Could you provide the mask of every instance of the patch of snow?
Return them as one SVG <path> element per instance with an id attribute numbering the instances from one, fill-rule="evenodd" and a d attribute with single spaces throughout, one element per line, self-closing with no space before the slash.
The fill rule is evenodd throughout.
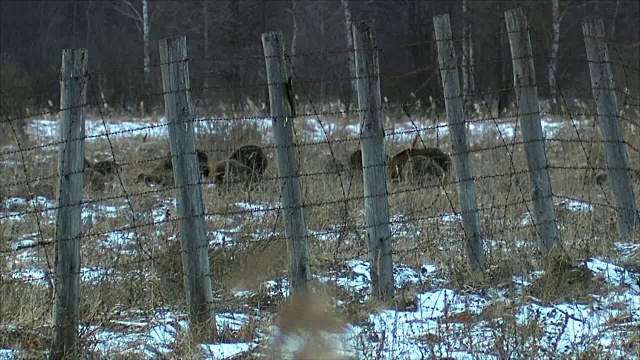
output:
<path id="1" fill-rule="evenodd" d="M 207 360 L 209 359 L 214 360 L 232 358 L 242 353 L 248 352 L 250 350 L 256 345 L 254 344 L 243 342 L 239 342 L 237 343 L 228 343 L 206 344 L 201 344 L 204 353 L 202 358 Z"/>
<path id="2" fill-rule="evenodd" d="M 614 245 L 622 258 L 628 258 L 634 255 L 640 248 L 640 244 L 631 243 L 619 242 L 614 242 Z"/>
<path id="3" fill-rule="evenodd" d="M 593 207 L 590 203 L 586 201 L 578 200 L 570 199 L 572 200 L 565 200 L 556 205 L 565 208 L 571 212 L 584 213 L 589 213 L 593 212 Z"/>
<path id="4" fill-rule="evenodd" d="M 447 214 L 442 214 L 434 221 L 439 221 L 445 223 L 454 223 L 458 222 L 462 220 L 462 218 L 460 214 L 450 213 L 445 213 Z"/>
<path id="5" fill-rule="evenodd" d="M 3 210 L 3 214 L 0 217 L 0 223 L 21 221 L 25 221 L 25 216 L 31 216 L 36 215 L 40 217 L 45 217 L 44 221 L 52 221 L 55 214 L 56 202 L 51 200 L 44 196 L 35 196 L 31 198 L 27 197 L 9 197 L 2 199 L 4 203 L 0 206 Z"/>
<path id="6" fill-rule="evenodd" d="M 131 137 L 148 135 L 150 137 L 168 137 L 168 128 L 164 122 L 160 120 L 158 122 L 138 121 L 111 121 L 105 120 L 104 125 L 101 119 L 85 119 L 85 128 L 86 140 L 90 141 L 100 138 L 106 138 L 107 133 L 111 136 L 120 138 L 125 137 Z M 27 134 L 43 141 L 54 141 L 58 138 L 59 124 L 59 120 L 48 120 L 42 119 L 40 120 L 34 120 L 27 126 L 26 130 Z"/>
<path id="7" fill-rule="evenodd" d="M 333 281 L 336 285 L 364 295 L 368 291 L 370 284 L 370 267 L 368 262 L 357 259 L 350 259 L 346 261 L 347 265 L 351 270 L 345 274 L 319 275 L 314 275 L 319 281 L 326 282 Z M 422 280 L 421 275 L 417 272 L 409 267 L 396 265 L 394 268 L 394 282 L 397 287 L 412 283 L 417 283 Z"/>
<path id="8" fill-rule="evenodd" d="M 479 314 L 488 302 L 484 299 L 475 295 L 458 295 L 455 291 L 447 289 L 442 289 L 417 295 L 418 311 L 400 311 L 386 310 L 369 316 L 369 324 L 349 327 L 345 335 L 349 338 L 349 353 L 358 358 L 376 358 L 376 351 L 381 350 L 383 358 L 409 358 L 442 357 L 446 356 L 456 358 L 475 358 L 481 351 L 471 351 L 466 349 L 487 348 L 489 340 L 485 334 L 486 330 L 471 327 L 471 333 L 464 337 L 466 344 L 462 344 L 444 346 L 435 344 L 432 348 L 424 338 L 430 334 L 438 334 L 437 337 L 448 339 L 461 338 L 456 334 L 464 331 L 467 326 L 462 322 L 466 314 L 475 315 Z M 458 321 L 456 316 L 462 314 Z M 498 358 L 493 355 L 489 358 Z"/>
<path id="9" fill-rule="evenodd" d="M 515 320 L 522 325 L 535 321 L 545 329 L 536 346 L 546 353 L 561 354 L 567 354 L 586 349 L 591 346 L 596 346 L 604 350 L 605 354 L 625 357 L 620 352 L 621 348 L 619 335 L 620 327 L 608 326 L 612 318 L 630 316 L 628 324 L 632 326 L 640 324 L 640 297 L 637 274 L 633 274 L 620 267 L 600 259 L 589 259 L 586 266 L 593 272 L 600 275 L 613 286 L 627 288 L 622 293 L 615 289 L 608 294 L 596 296 L 591 304 L 583 304 L 565 303 L 548 305 L 536 303 L 529 303 L 522 306 Z"/>
<path id="10" fill-rule="evenodd" d="M 186 320 L 186 315 L 173 312 L 159 310 L 147 321 L 141 320 L 121 321 L 117 324 L 126 325 L 132 325 L 136 328 L 127 332 L 117 332 L 100 328 L 92 325 L 83 327 L 85 332 L 90 334 L 90 340 L 94 345 L 95 350 L 107 355 L 113 353 L 127 353 L 141 355 L 146 359 L 157 358 L 160 353 L 166 355 L 172 352 L 175 347 L 177 339 L 188 330 L 188 324 Z M 201 344 L 204 359 L 226 359 L 247 351 L 253 348 L 255 344 L 241 342 L 235 343 Z M 247 316 L 243 314 L 219 313 L 216 317 L 216 323 L 219 329 L 225 327 L 237 330 L 246 322 Z"/>
<path id="11" fill-rule="evenodd" d="M 91 141 L 97 139 L 106 139 L 108 134 L 109 137 L 125 138 L 146 136 L 150 138 L 168 138 L 168 127 L 164 118 L 141 120 L 115 121 L 105 119 L 104 124 L 102 119 L 85 119 L 86 141 Z M 59 128 L 59 120 L 38 119 L 30 122 L 26 129 L 27 134 L 43 143 L 57 141 Z M 209 126 L 219 124 L 218 118 L 198 118 L 194 120 L 195 125 L 194 128 L 196 134 L 205 133 L 214 133 L 217 131 L 216 126 Z M 247 120 L 254 123 L 268 135 L 271 128 L 271 118 L 252 119 Z"/>
<path id="12" fill-rule="evenodd" d="M 250 213 L 252 217 L 263 217 L 267 212 L 271 211 L 274 207 L 267 204 L 262 204 L 245 201 L 235 202 L 235 205 L 240 208 L 244 211 L 246 211 Z"/>
<path id="13" fill-rule="evenodd" d="M 596 258 L 590 258 L 586 264 L 589 270 L 597 274 L 601 274 L 605 280 L 615 286 L 628 286 L 636 295 L 640 295 L 640 286 L 638 282 L 638 274 L 634 274 L 621 267 Z"/>
<path id="14" fill-rule="evenodd" d="M 11 245 L 11 249 L 14 251 L 17 251 L 22 248 L 27 247 L 32 247 L 37 244 L 38 240 L 37 241 L 38 233 L 32 233 L 23 236 L 19 239 L 14 241 Z"/>
<path id="15" fill-rule="evenodd" d="M 288 296 L 290 291 L 289 284 L 287 279 L 277 280 L 268 280 L 263 283 L 267 290 L 267 294 L 279 296 L 278 295 Z"/>
<path id="16" fill-rule="evenodd" d="M 25 268 L 23 269 L 14 269 L 12 272 L 12 278 L 40 286 L 44 286 L 48 285 L 47 278 L 48 280 L 48 271 L 38 268 Z M 89 268 L 85 267 L 80 269 L 82 282 L 94 283 L 98 282 L 102 279 L 104 279 L 113 275 L 113 270 L 108 268 L 98 267 L 93 267 Z"/>
<path id="17" fill-rule="evenodd" d="M 421 266 L 421 271 L 422 275 L 427 276 L 429 276 L 435 273 L 438 269 L 439 268 L 435 265 L 431 264 L 425 264 Z"/>
<path id="18" fill-rule="evenodd" d="M 222 231 L 211 231 L 207 233 L 207 237 L 209 240 L 209 246 L 211 247 L 224 246 L 228 246 L 234 243 L 232 238 L 228 232 L 220 230 Z"/>
<path id="19" fill-rule="evenodd" d="M 9 360 L 18 359 L 18 355 L 16 351 L 11 349 L 0 349 L 0 360 Z"/>
<path id="20" fill-rule="evenodd" d="M 124 248 L 135 240 L 135 233 L 133 232 L 113 231 L 106 234 L 104 239 L 102 243 L 105 247 L 123 252 L 122 248 Z"/>

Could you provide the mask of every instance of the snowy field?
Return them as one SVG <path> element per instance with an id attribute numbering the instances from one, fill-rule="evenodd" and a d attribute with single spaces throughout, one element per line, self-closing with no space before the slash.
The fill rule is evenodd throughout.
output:
<path id="1" fill-rule="evenodd" d="M 581 265 L 602 287 L 587 300 L 544 302 L 532 295 L 529 288 L 546 274 L 541 269 L 513 277 L 501 285 L 482 289 L 456 287 L 447 268 L 435 263 L 424 263 L 418 266 L 395 262 L 395 280 L 397 288 L 412 289 L 411 306 L 396 309 L 390 308 L 373 309 L 363 320 L 345 325 L 341 332 L 321 334 L 336 354 L 357 359 L 468 359 L 571 358 L 586 354 L 597 354 L 596 358 L 619 359 L 640 359 L 640 327 L 640 266 L 629 268 L 621 266 L 639 258 L 640 244 L 620 241 L 613 236 L 610 240 L 616 251 L 611 257 L 595 256 L 581 259 Z M 106 356 L 134 354 L 149 359 L 170 358 L 187 327 L 186 309 L 169 307 L 137 312 L 133 309 L 112 321 L 109 328 L 89 323 L 82 324 L 80 331 L 91 351 Z M 201 345 L 202 359 L 235 359 L 271 346 L 279 338 L 282 358 L 291 358 L 310 339 L 309 334 L 280 334 L 278 327 L 268 324 L 274 315 L 247 308 L 243 311 L 216 313 L 217 328 L 236 332 L 260 318 L 264 324 L 257 329 L 255 339 Z M 9 276 L 13 281 L 46 288 L 50 280 L 45 261 L 37 250 L 38 241 L 48 241 L 35 228 L 19 237 L 8 239 L 7 269 L 0 269 L 3 281 Z M 364 257 L 355 257 L 345 261 L 339 270 L 314 273 L 314 280 L 340 289 L 363 304 L 370 300 L 367 294 L 370 285 L 369 266 Z M 40 225 L 54 225 L 56 201 L 43 196 L 30 197 L 2 197 L 0 227 L 25 226 L 25 212 L 38 212 Z M 116 139 L 135 137 L 166 138 L 167 130 L 160 119 L 155 122 L 128 121 L 106 122 L 90 119 L 85 122 L 88 142 L 109 135 Z M 491 135 L 498 142 L 512 142 L 519 131 L 514 122 L 502 121 L 470 122 L 468 129 L 471 145 Z M 417 126 L 425 139 L 448 136 L 447 124 L 398 123 L 386 131 L 396 142 L 407 143 L 413 139 Z M 121 200 L 85 204 L 82 213 L 83 223 L 118 217 L 131 210 L 126 202 Z M 308 119 L 298 126 L 304 133 L 297 133 L 308 142 L 323 142 L 327 134 L 340 130 L 355 138 L 359 135 L 357 126 L 320 125 L 316 119 Z M 135 251 L 135 233 L 128 230 L 105 232 L 100 238 L 101 246 L 126 256 Z M 86 266 L 81 268 L 81 282 L 86 286 L 107 280 L 117 283 L 125 274 L 110 266 Z M 57 142 L 58 120 L 34 120 L 26 131 L 40 146 Z M 229 227 L 208 232 L 210 248 L 234 246 L 235 237 L 247 224 L 228 219 Z M 548 139 L 554 137 L 563 129 L 570 132 L 583 126 L 579 122 L 573 125 L 549 118 L 542 118 L 543 132 Z M 154 224 L 165 224 L 169 213 L 175 213 L 175 200 L 168 198 L 151 210 Z M 568 200 L 561 204 L 566 211 L 588 218 L 595 210 L 589 202 Z M 264 281 L 263 286 L 273 298 L 287 297 L 288 283 L 281 278 Z M 273 204 L 239 199 L 232 207 L 258 212 L 278 206 Z M 453 228 L 460 223 L 460 215 L 453 213 L 442 213 L 431 221 Z M 0 360 L 17 359 L 28 354 L 20 349 L 4 347 L 0 342 Z M 420 236 L 418 227 L 392 224 L 393 235 Z M 270 119 L 256 120 L 268 143 L 272 140 Z M 203 119 L 196 124 L 197 133 L 215 131 L 215 124 Z M 3 157 L 16 153 L 14 148 L 2 147 L 0 153 L 4 166 L 11 166 Z M 251 290 L 237 289 L 232 296 L 240 299 L 252 297 Z M 485 248 L 498 248 L 500 240 L 486 239 Z M 333 306 L 339 310 L 346 306 L 345 301 L 334 297 Z M 0 333 L 11 330 L 13 325 L 0 322 Z M 522 224 L 527 223 L 529 214 L 522 214 Z M 329 236 L 321 240 L 335 241 L 335 236 Z M 270 234 L 255 234 L 256 239 Z"/>
<path id="2" fill-rule="evenodd" d="M 122 121 L 110 123 L 95 119 L 87 119 L 85 125 L 86 136 L 88 141 L 99 139 L 111 136 L 119 138 L 147 136 L 153 138 L 168 138 L 168 128 L 163 117 L 155 121 Z M 385 129 L 385 133 L 396 141 L 404 142 L 412 140 L 417 130 L 424 131 L 426 137 L 444 137 L 449 135 L 448 126 L 445 122 L 427 125 L 419 121 L 398 123 L 392 129 Z M 479 121 L 469 121 L 468 126 L 471 142 L 482 137 L 485 133 L 495 133 L 498 140 L 510 141 L 516 135 L 516 124 L 512 122 L 505 122 L 497 118 L 495 122 L 485 120 Z M 322 123 L 313 118 L 308 118 L 301 124 L 296 126 L 303 128 L 305 140 L 318 142 L 326 140 L 325 136 L 340 128 L 352 137 L 357 137 L 359 133 L 359 125 L 346 125 L 341 127 L 332 123 Z M 33 120 L 27 129 L 27 133 L 43 145 L 56 142 L 58 138 L 58 120 L 49 119 L 45 120 Z M 545 137 L 550 138 L 555 136 L 558 130 L 568 124 L 551 118 L 542 118 L 541 123 Z M 194 121 L 196 133 L 204 133 L 216 130 L 217 123 L 222 123 L 224 119 L 213 119 L 201 118 Z M 266 118 L 262 119 L 247 118 L 247 120 L 257 125 L 261 132 L 266 135 L 265 140 L 272 141 L 271 120 Z M 576 122 L 576 126 L 581 126 L 581 122 Z"/>

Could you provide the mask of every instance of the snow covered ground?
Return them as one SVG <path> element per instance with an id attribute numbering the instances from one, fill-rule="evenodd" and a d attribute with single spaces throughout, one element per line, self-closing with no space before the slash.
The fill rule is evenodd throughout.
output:
<path id="1" fill-rule="evenodd" d="M 132 121 L 104 122 L 100 119 L 87 119 L 85 125 L 86 136 L 88 141 L 109 137 L 113 139 L 147 136 L 153 138 L 168 137 L 168 127 L 162 118 L 155 121 Z M 385 133 L 391 136 L 394 141 L 410 142 L 414 137 L 418 129 L 427 138 L 431 138 L 449 136 L 448 123 L 442 122 L 435 124 L 416 120 L 396 123 L 393 128 L 385 129 Z M 471 142 L 489 133 L 494 133 L 497 140 L 511 141 L 517 133 L 515 121 L 497 120 L 471 120 L 467 125 Z M 359 136 L 359 125 L 347 125 L 340 127 L 327 121 L 320 121 L 315 118 L 302 119 L 298 126 L 305 130 L 299 135 L 309 142 L 318 142 L 326 140 L 326 135 L 334 133 L 338 129 L 344 130 L 351 138 Z M 58 132 L 59 120 L 33 120 L 26 129 L 27 133 L 42 144 L 52 143 L 58 141 Z M 550 117 L 540 119 L 545 138 L 553 138 L 566 124 Z M 208 119 L 203 118 L 194 120 L 196 133 L 202 133 L 216 131 L 216 119 Z M 265 136 L 266 141 L 272 140 L 271 119 L 250 119 Z M 578 127 L 581 122 L 575 122 Z"/>
<path id="2" fill-rule="evenodd" d="M 539 271 L 526 277 L 514 276 L 511 282 L 517 293 L 509 293 L 501 288 L 463 291 L 448 285 L 451 281 L 438 265 L 426 263 L 417 269 L 396 263 L 395 274 L 396 285 L 426 289 L 415 292 L 415 307 L 408 309 L 384 309 L 371 312 L 365 322 L 345 325 L 342 334 L 326 334 L 337 353 L 358 358 L 404 359 L 439 358 L 466 359 L 543 358 L 573 356 L 593 349 L 604 358 L 621 359 L 640 359 L 640 347 L 627 344 L 632 332 L 640 340 L 640 275 L 618 265 L 610 259 L 592 257 L 584 260 L 585 266 L 594 277 L 600 278 L 608 285 L 600 294 L 593 294 L 589 302 L 567 302 L 545 303 L 527 294 L 526 289 L 545 273 Z M 91 350 L 105 354 L 138 354 L 150 359 L 170 354 L 188 326 L 184 309 L 167 308 L 115 321 L 118 326 L 108 329 L 91 324 L 82 324 L 81 331 L 91 345 Z M 12 255 L 9 272 L 14 280 L 47 287 L 48 275 L 33 249 L 39 240 L 39 233 L 29 233 L 9 243 Z M 368 263 L 358 257 L 344 262 L 345 272 L 313 274 L 316 280 L 335 285 L 365 301 L 370 283 Z M 43 223 L 54 224 L 56 201 L 39 196 L 34 198 L 10 197 L 2 199 L 0 221 L 2 225 L 17 224 L 24 220 L 24 213 L 36 209 Z M 255 340 L 229 343 L 201 344 L 202 357 L 206 359 L 228 359 L 269 343 L 270 332 L 265 330 Z M 167 137 L 167 128 L 160 119 L 156 122 L 120 121 L 106 124 L 107 131 L 120 138 L 130 136 Z M 468 127 L 472 143 L 488 133 L 494 134 L 497 141 L 513 139 L 516 133 L 516 124 L 508 122 L 485 122 L 471 122 Z M 83 207 L 82 220 L 115 217 L 128 211 L 127 204 L 114 201 L 107 203 L 90 203 Z M 34 120 L 26 131 L 42 145 L 57 141 L 58 122 L 54 120 Z M 217 327 L 238 330 L 251 321 L 250 315 L 240 312 L 217 313 Z M 106 248 L 125 249 L 135 240 L 132 231 L 108 232 L 101 240 Z M 98 266 L 81 268 L 81 282 L 90 283 L 112 276 L 116 269 Z M 306 119 L 304 140 L 321 142 L 331 130 L 326 123 L 324 130 L 316 119 Z M 229 227 L 209 233 L 210 246 L 227 246 L 233 242 L 233 236 L 240 228 Z M 387 130 L 387 134 L 396 134 L 394 140 L 408 142 L 414 137 L 415 125 L 407 121 Z M 292 358 L 305 341 L 304 333 L 285 339 L 283 358 Z M 639 251 L 637 243 L 614 242 L 619 254 L 617 260 L 628 259 Z M 174 210 L 175 202 L 170 199 L 153 209 L 153 222 L 165 223 L 167 210 Z M 88 141 L 104 136 L 105 128 L 101 120 L 87 120 Z M 582 214 L 593 213 L 593 206 L 585 201 L 569 201 L 562 205 L 569 211 Z M 545 137 L 554 137 L 565 124 L 545 118 L 542 123 Z M 274 205 L 244 201 L 234 204 L 238 208 L 259 212 Z M 274 279 L 264 283 L 274 291 L 286 296 L 288 286 L 286 280 Z M 0 360 L 21 358 L 21 350 L 0 348 Z M 447 136 L 447 124 L 438 124 L 436 133 L 432 130 L 423 131 L 424 137 Z M 517 327 L 536 327 L 537 337 L 516 337 Z M 496 307 L 510 310 L 503 313 L 515 315 L 491 317 L 485 314 Z M 436 220 L 443 223 L 460 221 L 457 214 L 444 214 Z M 404 226 L 395 228 L 393 232 L 406 236 L 416 229 Z M 270 119 L 263 119 L 258 121 L 269 139 Z M 358 126 L 351 125 L 344 128 L 351 136 L 358 136 Z M 238 290 L 237 296 L 247 296 L 247 290 Z M 335 307 L 343 305 L 336 299 Z"/>

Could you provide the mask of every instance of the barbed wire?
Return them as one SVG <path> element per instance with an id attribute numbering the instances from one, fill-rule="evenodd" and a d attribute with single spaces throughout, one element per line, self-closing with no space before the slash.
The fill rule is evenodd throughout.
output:
<path id="1" fill-rule="evenodd" d="M 0 124 L 11 122 L 17 122 L 43 116 L 60 114 L 65 111 L 81 108 L 91 109 L 89 102 L 84 104 L 71 106 L 64 108 L 53 110 L 37 112 L 10 118 L 1 119 Z M 581 90 L 584 91 L 603 90 L 612 91 L 636 102 L 630 103 L 625 101 L 625 105 L 632 107 L 640 107 L 640 97 L 630 94 L 626 89 L 598 87 L 591 87 L 576 85 L 563 85 L 555 87 L 561 87 L 565 89 Z M 232 85 L 201 87 L 191 87 L 191 91 L 200 91 L 216 89 L 245 88 L 263 88 L 274 84 L 264 83 L 254 85 Z M 323 79 L 303 80 L 296 84 L 318 84 L 329 83 L 338 81 L 343 82 L 350 82 L 358 77 L 340 77 L 332 79 Z M 496 94 L 505 91 L 512 91 L 518 88 L 516 87 L 501 88 L 488 90 L 469 92 L 467 96 L 474 97 L 485 95 Z M 329 111 L 316 113 L 300 114 L 296 117 L 307 116 L 323 116 L 343 114 L 351 114 L 359 110 L 343 110 Z M 384 105 L 381 110 L 388 110 L 410 106 L 424 105 L 425 101 L 419 100 L 402 104 Z M 160 98 L 168 94 L 180 92 L 185 90 L 177 90 L 173 92 L 164 92 L 152 93 L 140 96 L 140 99 L 153 98 Z M 220 119 L 224 121 L 235 120 L 241 120 L 262 119 L 265 117 L 253 116 L 248 117 L 228 118 Z M 432 98 L 432 102 L 445 102 L 446 98 Z M 540 89 L 551 88 L 548 84 L 542 85 L 538 84 L 536 88 Z M 402 75 L 397 75 L 388 78 L 398 79 L 403 77 Z M 482 66 L 481 64 L 476 64 L 475 67 Z M 592 116 L 594 114 L 584 114 Z"/>
<path id="2" fill-rule="evenodd" d="M 633 161 L 628 168 L 612 168 L 593 154 L 593 148 L 611 143 L 598 138 L 595 128 L 598 112 L 590 107 L 591 99 L 574 106 L 563 90 L 593 91 L 593 87 L 570 84 L 557 86 L 561 110 L 542 110 L 530 114 L 516 113 L 496 114 L 486 96 L 516 89 L 512 87 L 475 91 L 466 95 L 479 98 L 476 111 L 465 113 L 465 125 L 487 124 L 487 128 L 469 136 L 471 146 L 465 154 L 487 156 L 472 159 L 477 169 L 472 179 L 456 180 L 453 174 L 429 184 L 391 183 L 387 192 L 366 197 L 362 191 L 362 174 L 350 166 L 339 146 L 354 143 L 359 148 L 364 137 L 352 119 L 371 109 L 320 110 L 323 103 L 315 101 L 308 87 L 299 86 L 302 112 L 293 117 L 299 175 L 305 189 L 304 209 L 308 224 L 304 238 L 309 241 L 312 254 L 328 252 L 330 256 L 318 256 L 317 263 L 327 267 L 369 254 L 363 232 L 377 225 L 389 225 L 394 242 L 393 256 L 401 262 L 430 251 L 446 252 L 437 247 L 447 245 L 452 257 L 462 259 L 464 231 L 458 195 L 454 187 L 463 181 L 474 180 L 478 193 L 478 213 L 486 252 L 490 254 L 498 241 L 506 248 L 531 254 L 536 251 L 537 224 L 531 208 L 533 190 L 525 177 L 531 173 L 522 159 L 521 147 L 533 141 L 545 141 L 548 161 L 547 170 L 554 171 L 551 181 L 554 186 L 551 196 L 557 211 L 555 222 L 561 229 L 561 244 L 577 240 L 566 235 L 571 231 L 592 235 L 609 232 L 593 225 L 602 218 L 613 218 L 618 211 L 605 184 L 586 185 L 593 173 L 603 170 L 623 170 L 634 174 L 639 170 Z M 211 177 L 182 187 L 172 185 L 150 188 L 143 184 L 133 187 L 126 168 L 139 170 L 150 164 L 193 153 L 172 154 L 167 146 L 144 158 L 132 155 L 132 144 L 119 143 L 129 135 L 139 133 L 150 143 L 158 143 L 154 134 L 148 141 L 146 135 L 171 125 L 161 122 L 112 131 L 98 92 L 90 87 L 87 102 L 79 106 L 43 113 L 51 115 L 78 108 L 98 110 L 97 122 L 104 131 L 68 141 L 104 139 L 110 158 L 119 168 L 108 181 L 116 191 L 89 191 L 79 203 L 67 205 L 83 207 L 83 233 L 73 238 L 56 240 L 49 235 L 53 214 L 63 208 L 48 194 L 40 194 L 34 185 L 57 182 L 59 175 L 55 166 L 34 168 L 27 154 L 64 144 L 47 138 L 36 144 L 24 144 L 14 126 L 16 121 L 42 115 L 34 115 L 2 121 L 11 127 L 16 146 L 0 149 L 0 169 L 16 168 L 16 172 L 0 181 L 0 224 L 22 223 L 20 230 L 9 229 L 3 236 L 9 246 L 0 247 L 0 255 L 12 259 L 25 251 L 34 250 L 44 255 L 48 275 L 54 269 L 48 255 L 57 242 L 78 239 L 92 247 L 91 241 L 105 242 L 115 234 L 123 239 L 118 247 L 97 249 L 97 254 L 110 254 L 99 261 L 94 256 L 86 263 L 114 270 L 100 276 L 101 281 L 118 281 L 117 273 L 138 265 L 144 268 L 159 266 L 177 271 L 164 263 L 176 259 L 183 250 L 166 246 L 176 243 L 179 222 L 191 218 L 175 215 L 175 193 L 182 189 L 197 186 L 205 187 L 205 212 L 194 217 L 204 217 L 208 242 L 199 247 L 209 250 L 227 249 L 238 256 L 252 246 L 268 247 L 285 240 L 281 214 L 289 208 L 283 206 L 274 183 L 287 178 L 266 172 L 254 188 L 244 189 L 244 184 L 231 181 L 224 188 Z M 383 128 L 387 144 L 399 137 L 395 145 L 406 145 L 409 136 L 417 135 L 423 148 L 433 140 L 424 133 L 435 132 L 435 147 L 450 145 L 449 135 L 439 131 L 449 129 L 449 124 L 440 122 L 445 115 L 424 110 L 425 101 L 385 104 L 374 110 L 395 112 L 394 125 Z M 524 141 L 518 120 L 528 115 L 547 116 L 560 126 L 541 139 Z M 197 135 L 217 134 L 215 127 L 204 129 L 204 125 L 223 124 L 233 126 L 241 123 L 269 121 L 271 116 L 192 117 L 176 124 L 203 124 Z M 364 200 L 385 195 L 390 199 L 390 219 L 385 223 L 366 224 L 362 212 Z M 352 76 L 306 79 L 292 66 L 292 78 L 295 85 L 330 84 L 357 80 Z M 225 157 L 230 153 L 229 138 L 200 150 L 206 154 Z M 100 204 L 116 208 L 114 220 L 95 219 L 101 210 L 90 208 Z M 241 89 L 267 87 L 267 82 L 251 85 L 229 85 L 195 88 L 190 91 L 237 88 Z M 570 217 L 572 202 L 589 206 L 592 216 L 587 220 L 576 211 L 576 218 Z M 633 114 L 620 114 L 618 118 L 634 135 L 639 125 Z M 623 144 L 632 157 L 640 155 L 635 137 L 613 142 Z M 392 50 L 435 43 L 431 41 L 377 48 L 383 58 Z M 580 191 L 560 180 L 556 189 L 554 176 L 559 173 L 583 185 Z M 331 133 L 336 122 L 331 116 L 348 118 L 342 129 L 347 135 Z M 640 99 L 621 88 L 607 89 L 637 102 L 626 106 L 637 107 Z M 0 268 L 1 279 L 12 278 L 14 269 L 26 265 L 15 261 L 9 270 Z M 263 151 L 273 152 L 279 145 L 262 140 L 258 144 Z M 319 153 L 330 160 L 335 169 L 318 167 Z M 35 228 L 35 241 L 30 243 L 21 241 L 31 228 Z M 347 53 L 337 51 L 301 54 L 308 57 Z M 111 305 L 106 319 L 126 312 Z M 301 125 L 314 125 L 314 136 L 301 131 Z M 91 73 L 86 76 L 89 83 L 105 73 Z M 257 130 L 264 139 L 270 122 Z M 41 316 L 49 312 L 53 302 L 50 297 Z M 564 145 L 576 153 L 563 158 Z M 222 233 L 230 239 L 228 244 L 215 238 Z M 402 75 L 382 75 L 382 79 L 401 79 Z M 47 275 L 44 279 L 53 290 L 53 277 Z M 5 163 L 2 158 L 18 156 L 19 160 Z M 135 247 L 134 254 L 125 254 L 124 247 Z M 148 93 L 147 97 L 161 97 L 168 93 Z M 450 99 L 444 96 L 430 101 L 440 103 Z M 446 150 L 450 158 L 463 155 Z M 217 275 L 211 271 L 206 276 L 215 281 Z M 312 154 L 303 161 L 303 149 Z M 388 170 L 387 162 L 374 166 Z M 33 216 L 36 220 L 35 227 L 26 219 Z M 230 57 L 231 61 L 247 60 L 243 57 Z M 167 300 L 151 303 L 152 309 Z M 72 174 L 88 174 L 88 168 Z M 130 277 L 153 276 L 130 273 Z M 552 59 L 545 54 L 536 59 Z M 486 62 L 474 67 L 498 63 Z M 622 70 L 637 71 L 633 66 Z M 333 177 L 323 183 L 322 177 Z"/>
<path id="3" fill-rule="evenodd" d="M 271 118 L 268 116 L 247 116 L 243 117 L 195 118 L 183 120 L 180 122 L 228 122 L 251 121 L 262 121 Z M 353 110 L 338 110 L 297 114 L 293 119 L 307 118 L 311 117 L 340 115 L 344 116 L 358 114 L 365 110 L 351 109 Z M 144 125 L 134 128 L 127 129 L 109 132 L 108 135 L 121 135 L 129 133 L 142 132 L 146 130 L 152 130 L 169 126 L 165 123 L 153 124 Z M 383 105 L 378 109 L 383 111 L 388 110 L 403 109 L 413 106 L 420 106 L 425 103 L 418 99 L 417 101 L 398 104 L 389 104 Z M 30 151 L 60 145 L 61 141 L 54 141 L 45 144 L 24 148 L 20 151 Z M 594 117 L 596 114 L 588 112 L 576 112 L 564 111 L 560 114 L 572 117 Z M 468 119 L 468 123 L 499 120 L 495 117 L 481 117 Z M 638 126 L 638 120 L 619 114 L 616 118 L 634 125 Z M 532 115 L 530 114 L 510 115 L 502 116 L 498 119 L 502 121 L 511 119 L 516 120 L 521 116 Z M 422 128 L 425 130 L 433 130 L 439 128 L 446 128 L 449 124 L 439 124 Z M 107 133 L 92 135 L 87 135 L 82 139 L 92 139 L 104 137 Z M 80 106 L 74 106 L 58 111 L 60 112 L 89 106 L 87 103 Z M 11 151 L 0 152 L 0 156 L 4 156 L 16 153 L 19 150 L 9 150 Z M 553 112 L 542 110 L 534 114 L 547 115 L 553 115 Z M 565 98 L 564 103 L 565 109 L 569 108 Z M 448 99 L 442 98 L 436 101 L 444 101 Z M 73 138 L 69 141 L 81 140 Z M 491 107 L 487 104 L 485 104 L 487 109 Z M 34 116 L 30 116 L 22 119 L 27 119 Z M 476 94 L 482 94 L 478 91 Z"/>

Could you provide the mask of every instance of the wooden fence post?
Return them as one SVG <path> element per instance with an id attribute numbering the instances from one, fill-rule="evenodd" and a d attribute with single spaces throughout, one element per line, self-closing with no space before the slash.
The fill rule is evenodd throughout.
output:
<path id="1" fill-rule="evenodd" d="M 217 335 L 212 300 L 211 272 L 208 253 L 208 243 L 206 237 L 204 219 L 204 208 L 200 182 L 199 162 L 196 153 L 193 113 L 191 100 L 186 38 L 185 36 L 160 40 L 159 46 L 166 118 L 168 126 L 176 191 L 177 210 L 180 218 L 180 236 L 183 260 L 184 277 L 190 320 L 190 330 L 197 341 L 204 339 L 214 339 Z"/>
<path id="2" fill-rule="evenodd" d="M 596 102 L 599 128 L 605 143 L 605 155 L 609 184 L 615 200 L 620 234 L 624 238 L 629 239 L 633 235 L 634 229 L 640 226 L 640 219 L 636 203 L 634 191 L 629 173 L 630 167 L 628 156 L 625 147 L 623 131 L 619 123 L 620 115 L 616 95 L 616 89 L 610 64 L 604 24 L 602 18 L 583 22 L 583 32 L 590 72 L 592 88 L 592 92 Z"/>
<path id="3" fill-rule="evenodd" d="M 293 121 L 295 117 L 295 102 L 292 87 L 292 80 L 285 59 L 284 41 L 282 33 L 278 31 L 261 34 L 265 61 L 273 128 L 276 145 L 276 151 L 279 174 L 279 182 L 282 200 L 283 215 L 289 255 L 289 280 L 292 294 L 308 289 L 311 276 L 310 272 L 307 233 L 302 204 L 301 186 L 298 171 L 293 130 Z"/>
<path id="4" fill-rule="evenodd" d="M 84 107 L 86 103 L 88 75 L 87 71 L 88 61 L 88 49 L 65 49 L 62 53 L 61 79 L 60 83 L 61 95 L 60 107 L 62 115 L 60 127 L 60 147 L 59 176 L 56 223 L 55 264 L 55 327 L 52 354 L 52 359 L 77 359 L 79 351 L 78 344 L 80 290 L 80 256 L 81 214 L 84 179 L 84 144 L 85 130 Z"/>
<path id="5" fill-rule="evenodd" d="M 392 239 L 389 219 L 388 196 L 386 177 L 386 157 L 384 143 L 384 131 L 382 121 L 381 96 L 377 47 L 373 22 L 362 22 L 352 26 L 354 41 L 358 95 L 358 108 L 360 113 L 361 137 L 366 221 L 372 287 L 372 294 L 383 301 L 394 296 L 393 262 L 392 257 Z"/>
<path id="6" fill-rule="evenodd" d="M 557 225 L 553 203 L 553 196 L 544 144 L 544 137 L 541 125 L 535 71 L 527 20 L 522 8 L 505 11 L 505 15 L 514 71 L 514 85 L 518 106 L 527 162 L 529 170 L 535 222 L 538 235 L 538 243 L 540 251 L 546 255 L 557 245 L 558 239 Z"/>
<path id="7" fill-rule="evenodd" d="M 433 17 L 438 53 L 438 57 L 444 93 L 445 103 L 452 143 L 452 154 L 456 172 L 456 178 L 462 211 L 462 219 L 466 242 L 466 252 L 471 269 L 481 269 L 484 265 L 484 255 L 478 213 L 475 183 L 469 145 L 467 139 L 463 107 L 463 102 L 458 75 L 457 59 L 452 37 L 449 14 Z"/>

